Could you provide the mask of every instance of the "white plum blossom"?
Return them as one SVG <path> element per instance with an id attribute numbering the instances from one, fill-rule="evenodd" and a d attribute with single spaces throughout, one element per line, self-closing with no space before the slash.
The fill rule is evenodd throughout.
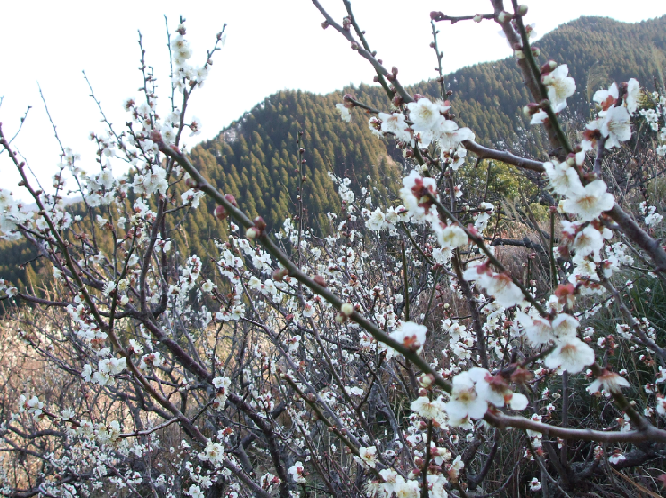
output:
<path id="1" fill-rule="evenodd" d="M 614 83 L 606 90 L 597 90 L 593 96 L 593 100 L 602 107 L 602 111 L 598 114 L 602 117 L 605 113 L 606 109 L 615 104 L 615 100 L 619 98 L 619 90 L 616 84 Z"/>
<path id="2" fill-rule="evenodd" d="M 492 392 L 488 387 L 485 378 L 489 374 L 487 370 L 475 367 L 467 371 L 465 371 L 452 378 L 451 400 L 443 405 L 449 417 L 451 426 L 461 426 L 466 424 L 468 419 L 474 419 L 483 418 L 488 407 L 488 400 L 481 395 Z"/>
<path id="3" fill-rule="evenodd" d="M 639 210 L 645 217 L 645 224 L 648 226 L 652 226 L 658 224 L 663 220 L 663 216 L 657 212 L 655 206 L 648 206 L 646 201 L 639 204 Z"/>
<path id="4" fill-rule="evenodd" d="M 594 351 L 591 347 L 576 337 L 570 337 L 557 345 L 557 348 L 544 359 L 544 363 L 548 368 L 564 370 L 571 374 L 575 374 L 580 372 L 587 366 L 592 364 L 595 358 Z"/>
<path id="5" fill-rule="evenodd" d="M 573 246 L 578 256 L 586 256 L 592 254 L 598 254 L 603 247 L 604 241 L 602 234 L 596 229 L 592 225 L 588 225 L 585 229 L 579 231 L 575 238 Z"/>
<path id="6" fill-rule="evenodd" d="M 510 409 L 516 411 L 521 411 L 527 408 L 529 401 L 525 395 L 521 393 L 512 393 L 510 396 L 509 405 Z"/>
<path id="7" fill-rule="evenodd" d="M 400 191 L 400 194 L 406 207 L 415 219 L 418 221 L 429 219 L 433 221 L 436 217 L 436 213 L 432 206 L 432 201 L 429 196 L 439 199 L 437 192 L 435 179 L 430 177 L 422 177 L 417 171 L 412 170 L 410 174 L 403 179 L 403 187 Z"/>
<path id="8" fill-rule="evenodd" d="M 580 220 L 585 221 L 591 221 L 595 219 L 603 213 L 613 208 L 615 200 L 612 194 L 607 193 L 607 188 L 604 180 L 594 180 L 584 187 L 584 191 L 579 194 L 574 194 L 570 193 L 568 198 L 564 201 L 563 208 L 565 212 L 578 215 Z"/>
<path id="9" fill-rule="evenodd" d="M 373 468 L 376 467 L 377 461 L 377 449 L 374 445 L 369 447 L 359 447 L 359 456 L 362 462 L 368 466 Z"/>
<path id="10" fill-rule="evenodd" d="M 625 98 L 625 102 L 628 112 L 632 114 L 637 111 L 638 105 L 638 99 L 640 92 L 640 87 L 639 83 L 635 78 L 631 78 L 627 84 L 627 93 Z"/>
<path id="11" fill-rule="evenodd" d="M 431 400 L 426 396 L 421 396 L 412 402 L 410 407 L 412 411 L 427 420 L 434 420 L 439 422 L 440 424 L 444 424 L 446 420 L 445 405 L 440 399 Z"/>
<path id="12" fill-rule="evenodd" d="M 343 121 L 347 122 L 351 122 L 351 114 L 349 108 L 344 104 L 336 104 L 336 107 L 340 114 Z"/>
<path id="13" fill-rule="evenodd" d="M 379 112 L 378 117 L 381 122 L 381 132 L 392 133 L 396 139 L 405 142 L 410 142 L 412 138 L 411 133 L 409 130 L 409 126 L 405 121 L 405 116 L 401 113 L 396 113 L 388 114 Z"/>
<path id="14" fill-rule="evenodd" d="M 369 230 L 378 231 L 385 230 L 388 226 L 385 215 L 379 207 L 375 211 L 370 214 L 369 218 L 366 222 L 366 225 Z"/>
<path id="15" fill-rule="evenodd" d="M 615 393 L 620 392 L 622 387 L 629 387 L 630 383 L 625 378 L 614 372 L 604 369 L 601 373 L 586 389 L 590 394 L 598 393 L 602 389 L 608 392 Z"/>
<path id="16" fill-rule="evenodd" d="M 601 127 L 602 134 L 606 137 L 605 148 L 608 149 L 621 146 L 620 142 L 629 140 L 631 138 L 630 119 L 630 115 L 628 111 L 625 107 L 619 106 L 610 108 L 605 115 Z"/>
<path id="17" fill-rule="evenodd" d="M 575 168 L 568 165 L 566 162 L 560 163 L 554 162 L 547 162 L 543 164 L 549 179 L 549 183 L 552 190 L 556 193 L 562 195 L 579 195 L 584 192 L 584 188 Z"/>
<path id="18" fill-rule="evenodd" d="M 439 132 L 436 136 L 440 146 L 443 150 L 453 150 L 458 148 L 460 142 L 468 140 L 473 141 L 475 138 L 475 134 L 468 128 L 459 128 L 458 124 L 450 120 L 445 120 L 439 130 Z"/>
<path id="19" fill-rule="evenodd" d="M 216 466 L 220 465 L 224 459 L 224 449 L 222 443 L 216 443 L 211 440 L 208 440 L 207 445 L 202 453 L 199 454 L 199 458 L 202 460 L 207 461 Z"/>
<path id="20" fill-rule="evenodd" d="M 530 484 L 530 490 L 533 492 L 537 492 L 541 490 L 542 486 L 540 481 L 535 477 L 534 477 L 529 484 Z"/>
<path id="21" fill-rule="evenodd" d="M 406 105 L 410 112 L 409 116 L 415 131 L 426 131 L 438 129 L 444 119 L 442 113 L 448 110 L 448 106 L 444 106 L 431 102 L 428 98 L 422 97 L 416 102 L 412 102 Z"/>
<path id="22" fill-rule="evenodd" d="M 445 249 L 451 249 L 466 246 L 468 242 L 468 237 L 465 231 L 458 225 L 454 224 L 442 227 L 437 222 L 433 224 L 440 246 Z"/>
<path id="23" fill-rule="evenodd" d="M 397 329 L 390 333 L 390 336 L 395 340 L 408 348 L 420 351 L 425 343 L 427 331 L 427 327 L 424 326 L 411 321 L 408 321 L 401 324 Z"/>
<path id="24" fill-rule="evenodd" d="M 205 498 L 205 494 L 204 494 L 199 486 L 195 484 L 192 484 L 186 493 L 192 498 Z"/>
<path id="25" fill-rule="evenodd" d="M 568 66 L 565 64 L 559 66 L 549 74 L 543 77 L 543 84 L 547 86 L 549 100 L 551 107 L 556 114 L 567 106 L 566 99 L 574 94 L 576 87 L 574 79 L 568 75 Z"/>
<path id="26" fill-rule="evenodd" d="M 299 461 L 292 466 L 288 468 L 288 472 L 295 482 L 299 484 L 304 484 L 307 482 L 303 474 L 305 470 L 303 463 Z"/>

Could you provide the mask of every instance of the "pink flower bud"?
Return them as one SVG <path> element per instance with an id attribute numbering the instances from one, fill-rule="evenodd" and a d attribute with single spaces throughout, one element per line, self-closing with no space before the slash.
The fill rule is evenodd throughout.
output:
<path id="1" fill-rule="evenodd" d="M 551 59 L 548 62 L 541 66 L 540 71 L 542 75 L 548 74 L 552 71 L 558 67 L 558 63 Z"/>
<path id="2" fill-rule="evenodd" d="M 215 209 L 215 215 L 217 219 L 222 220 L 226 219 L 227 215 L 226 211 L 223 205 L 217 205 Z"/>
<path id="3" fill-rule="evenodd" d="M 261 216 L 257 216 L 254 221 L 255 227 L 258 231 L 262 231 L 266 229 L 266 224 L 262 217 Z"/>
<path id="4" fill-rule="evenodd" d="M 238 207 L 238 205 L 233 195 L 231 194 L 225 194 L 224 199 L 235 207 Z"/>

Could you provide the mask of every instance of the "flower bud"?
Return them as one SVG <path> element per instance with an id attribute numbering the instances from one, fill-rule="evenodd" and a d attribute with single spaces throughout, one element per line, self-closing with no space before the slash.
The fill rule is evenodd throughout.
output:
<path id="1" fill-rule="evenodd" d="M 153 129 L 151 133 L 151 140 L 154 142 L 161 142 L 162 140 L 162 136 L 159 130 Z"/>
<path id="2" fill-rule="evenodd" d="M 483 20 L 483 16 L 479 14 L 478 14 L 473 17 L 474 22 L 479 23 Z"/>
<path id="3" fill-rule="evenodd" d="M 272 272 L 272 279 L 275 281 L 281 281 L 285 278 L 284 277 L 288 275 L 288 270 L 285 268 L 280 268 L 282 269 L 277 269 Z"/>
<path id="4" fill-rule="evenodd" d="M 540 49 L 538 48 L 532 48 L 532 53 L 534 57 L 539 57 L 540 55 Z"/>
<path id="5" fill-rule="evenodd" d="M 352 314 L 354 311 L 354 306 L 350 303 L 343 303 L 341 306 L 341 312 L 348 316 Z"/>
<path id="6" fill-rule="evenodd" d="M 542 75 L 548 74 L 552 71 L 558 67 L 558 63 L 551 59 L 543 65 L 541 66 L 540 71 Z"/>
<path id="7" fill-rule="evenodd" d="M 217 205 L 215 209 L 215 217 L 220 220 L 222 220 L 226 219 L 227 215 L 226 211 L 223 205 Z"/>
<path id="8" fill-rule="evenodd" d="M 265 230 L 266 226 L 265 222 L 261 216 L 257 216 L 254 220 L 254 223 L 257 230 L 261 231 Z"/>
<path id="9" fill-rule="evenodd" d="M 327 287 L 327 284 L 324 278 L 320 275 L 316 275 L 313 279 L 316 284 L 323 287 Z"/>
<path id="10" fill-rule="evenodd" d="M 527 5 L 519 5 L 518 8 L 518 12 L 517 10 L 518 15 L 523 16 L 527 14 L 528 10 L 528 9 Z"/>
<path id="11" fill-rule="evenodd" d="M 231 194 L 225 194 L 224 199 L 225 197 L 225 200 L 235 207 L 238 207 L 238 205 L 236 201 L 234 196 Z"/>
<path id="12" fill-rule="evenodd" d="M 523 107 L 523 112 L 526 117 L 530 117 L 539 112 L 540 108 L 539 104 L 531 103 Z"/>
<path id="13" fill-rule="evenodd" d="M 503 11 L 498 14 L 497 19 L 500 24 L 502 24 L 509 21 L 511 19 L 511 15 L 504 11 Z"/>
<path id="14" fill-rule="evenodd" d="M 255 240 L 258 235 L 258 230 L 253 227 L 249 227 L 246 232 L 246 236 L 247 238 L 253 240 L 254 238 Z"/>

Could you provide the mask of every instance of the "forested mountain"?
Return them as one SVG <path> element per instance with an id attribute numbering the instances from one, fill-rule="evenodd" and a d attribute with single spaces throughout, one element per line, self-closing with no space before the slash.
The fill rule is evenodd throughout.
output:
<path id="1" fill-rule="evenodd" d="M 390 104 L 379 86 L 361 85 L 321 96 L 303 91 L 281 91 L 265 99 L 213 139 L 202 143 L 192 149 L 191 156 L 202 172 L 224 192 L 233 194 L 252 217 L 260 213 L 273 229 L 293 212 L 299 178 L 296 159 L 298 131 L 303 130 L 308 174 L 303 196 L 309 220 L 324 224 L 326 211 L 335 211 L 340 204 L 328 172 L 353 178 L 355 191 L 368 184 L 368 175 L 379 189 L 372 194 L 375 200 L 400 186 L 401 155 L 392 144 L 376 138 L 370 132 L 366 116 L 359 110 L 354 110 L 352 123 L 344 123 L 335 107 L 346 93 L 353 94 L 359 101 L 387 111 Z M 541 49 L 542 62 L 550 58 L 568 66 L 577 83 L 578 92 L 570 102 L 568 114 L 587 117 L 590 108 L 588 103 L 595 90 L 614 81 L 625 81 L 634 76 L 649 90 L 663 86 L 663 69 L 666 64 L 666 16 L 635 24 L 625 24 L 602 17 L 584 17 L 559 27 L 534 45 Z M 452 90 L 451 100 L 459 125 L 471 127 L 480 143 L 499 145 L 515 152 L 540 157 L 546 147 L 539 132 L 531 130 L 521 111 L 522 106 L 530 102 L 514 60 L 510 58 L 463 68 L 445 77 L 447 89 Z M 215 205 L 210 204 L 192 212 L 173 232 L 173 237 L 186 239 L 192 250 L 204 256 L 214 251 L 213 238 L 223 236 L 223 224 L 211 215 Z M 0 276 L 22 287 L 39 279 L 29 264 L 25 270 L 18 266 L 34 258 L 34 252 L 25 242 L 13 243 L 0 241 Z M 439 98 L 438 84 L 433 80 L 410 87 L 410 92 Z"/>

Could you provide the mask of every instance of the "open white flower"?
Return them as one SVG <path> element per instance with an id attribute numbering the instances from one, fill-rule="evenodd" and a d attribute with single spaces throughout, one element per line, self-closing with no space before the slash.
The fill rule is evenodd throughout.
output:
<path id="1" fill-rule="evenodd" d="M 576 337 L 566 339 L 555 350 L 544 359 L 544 363 L 548 368 L 565 370 L 572 375 L 581 372 L 587 366 L 593 363 L 595 358 L 593 349 L 588 345 Z"/>
<path id="2" fill-rule="evenodd" d="M 604 212 L 613 208 L 614 204 L 614 199 L 613 195 L 606 192 L 606 183 L 602 180 L 595 180 L 586 185 L 583 192 L 579 194 L 570 195 L 563 203 L 563 208 L 566 213 L 577 214 L 582 221 L 591 221 L 595 219 Z"/>
<path id="3" fill-rule="evenodd" d="M 421 396 L 411 403 L 410 407 L 412 411 L 427 420 L 435 420 L 442 424 L 445 422 L 446 418 L 444 411 L 445 406 L 439 399 L 431 400 L 426 396 Z"/>
<path id="4" fill-rule="evenodd" d="M 614 105 L 615 101 L 619 96 L 619 91 L 617 86 L 614 82 L 606 91 L 602 89 L 595 92 L 593 99 L 596 103 L 602 106 L 602 111 L 598 114 L 602 117 L 605 113 L 605 110 Z"/>
<path id="5" fill-rule="evenodd" d="M 370 447 L 359 447 L 359 455 L 361 460 L 370 467 L 376 467 L 377 457 L 377 449 L 374 445 Z"/>
<path id="6" fill-rule="evenodd" d="M 403 188 L 399 191 L 406 207 L 417 221 L 429 220 L 435 220 L 437 215 L 432 207 L 432 201 L 430 195 L 438 200 L 437 187 L 435 179 L 430 177 L 422 177 L 417 171 L 412 170 L 408 176 L 403 179 Z"/>
<path id="7" fill-rule="evenodd" d="M 411 141 L 412 136 L 408 130 L 409 126 L 405 121 L 405 116 L 401 113 L 385 114 L 387 113 L 379 113 L 378 117 L 381 121 L 381 131 L 394 134 L 396 139 L 405 142 Z"/>
<path id="8" fill-rule="evenodd" d="M 605 149 L 622 146 L 619 142 L 629 140 L 631 136 L 630 123 L 630 115 L 628 110 L 624 107 L 611 107 L 607 112 L 601 127 L 601 133 L 606 136 Z"/>
<path id="9" fill-rule="evenodd" d="M 483 383 L 486 371 L 476 368 L 463 372 L 452 379 L 451 400 L 443 405 L 449 417 L 452 426 L 457 426 L 466 425 L 467 419 L 474 418 L 482 418 L 487 410 L 488 406 L 487 400 L 483 398 L 477 390 L 477 382 Z"/>
<path id="10" fill-rule="evenodd" d="M 384 214 L 379 207 L 373 212 L 371 213 L 369 218 L 366 224 L 367 228 L 374 231 L 380 231 L 386 229 L 388 225 L 387 226 L 386 218 Z"/>
<path id="11" fill-rule="evenodd" d="M 628 83 L 627 90 L 627 94 L 625 98 L 625 102 L 628 110 L 631 115 L 637 110 L 638 104 L 638 98 L 640 93 L 640 89 L 639 82 L 635 78 L 631 78 Z"/>
<path id="12" fill-rule="evenodd" d="M 426 339 L 427 327 L 423 326 L 411 321 L 404 322 L 404 323 L 389 335 L 398 342 L 403 344 L 406 347 L 420 351 L 421 350 Z"/>
<path id="13" fill-rule="evenodd" d="M 204 498 L 205 496 L 198 485 L 194 484 L 192 484 L 187 492 L 188 495 L 192 498 Z"/>
<path id="14" fill-rule="evenodd" d="M 602 249 L 604 241 L 600 232 L 591 225 L 589 225 L 576 235 L 573 246 L 578 256 L 586 256 L 592 254 L 597 254 Z"/>
<path id="15" fill-rule="evenodd" d="M 584 192 L 584 188 L 575 168 L 570 166 L 566 163 L 546 162 L 543 165 L 549 178 L 549 183 L 552 190 L 556 193 L 562 195 L 579 195 Z"/>
<path id="16" fill-rule="evenodd" d="M 509 405 L 510 409 L 517 411 L 522 411 L 527 407 L 529 403 L 527 398 L 524 394 L 520 393 L 512 393 L 510 396 Z"/>
<path id="17" fill-rule="evenodd" d="M 436 231 L 439 243 L 441 247 L 451 249 L 467 245 L 468 241 L 468 237 L 464 230 L 457 225 L 449 225 L 438 230 L 436 228 L 439 228 L 439 224 L 436 221 L 433 225 Z"/>
<path id="18" fill-rule="evenodd" d="M 409 117 L 413 124 L 414 131 L 419 131 L 438 130 L 444 119 L 441 113 L 446 111 L 448 107 L 432 103 L 428 98 L 422 97 L 418 101 L 407 104 L 410 113 Z"/>
<path id="19" fill-rule="evenodd" d="M 495 298 L 495 302 L 500 305 L 507 308 L 523 302 L 524 300 L 524 296 L 520 288 L 515 284 L 513 282 L 510 276 L 504 273 L 494 274 L 479 281 L 483 285 L 488 293 Z"/>
<path id="20" fill-rule="evenodd" d="M 307 482 L 303 474 L 305 470 L 304 466 L 301 461 L 297 461 L 293 466 L 289 467 L 288 472 L 292 477 L 295 483 L 304 484 Z"/>
<path id="21" fill-rule="evenodd" d="M 590 394 L 598 393 L 602 389 L 612 393 L 620 392 L 622 387 L 629 387 L 630 383 L 625 378 L 614 372 L 604 369 L 602 372 L 586 389 Z"/>
<path id="22" fill-rule="evenodd" d="M 543 83 L 547 86 L 548 92 L 548 96 L 551 106 L 554 112 L 559 112 L 567 106 L 566 99 L 574 94 L 576 87 L 574 79 L 568 75 L 568 66 L 565 64 L 558 67 L 548 75 L 543 77 Z"/>
<path id="23" fill-rule="evenodd" d="M 468 128 L 459 128 L 458 124 L 450 120 L 444 120 L 440 127 L 436 136 L 440 146 L 443 150 L 456 150 L 461 142 L 467 140 L 475 140 L 475 134 Z"/>
<path id="24" fill-rule="evenodd" d="M 350 122 L 351 120 L 351 114 L 348 107 L 344 104 L 336 104 L 336 109 L 340 112 L 342 120 L 346 122 Z"/>
<path id="25" fill-rule="evenodd" d="M 530 483 L 530 490 L 533 492 L 537 492 L 541 490 L 542 486 L 539 480 L 535 477 L 534 477 Z"/>

